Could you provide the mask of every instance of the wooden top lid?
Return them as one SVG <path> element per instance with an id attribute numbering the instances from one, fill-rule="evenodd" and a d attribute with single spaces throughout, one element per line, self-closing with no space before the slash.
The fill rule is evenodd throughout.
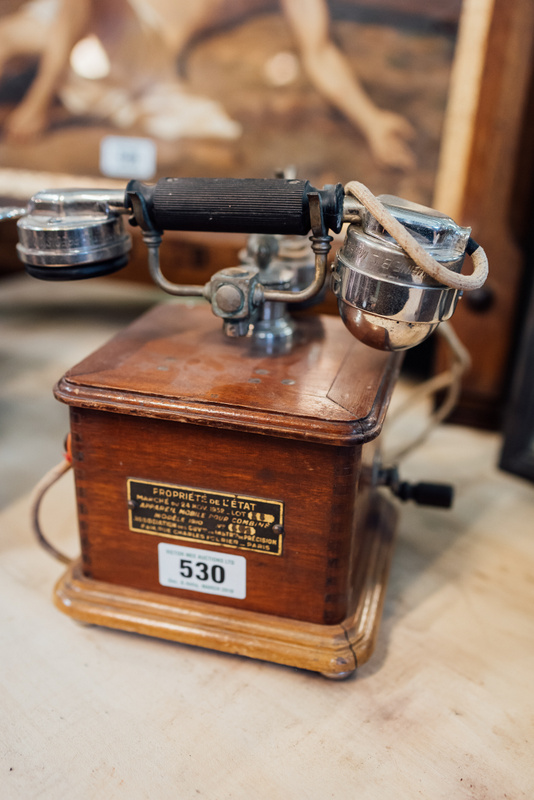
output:
<path id="1" fill-rule="evenodd" d="M 155 307 L 68 372 L 54 389 L 56 397 L 69 405 L 140 416 L 153 417 L 335 444 L 351 444 L 372 439 L 380 430 L 400 364 L 399 356 L 373 350 L 356 341 L 336 317 L 305 317 L 299 320 L 297 344 L 289 354 L 270 356 L 256 349 L 251 338 L 229 339 L 222 333 L 222 324 L 205 304 L 190 307 L 184 303 L 170 303 Z"/>

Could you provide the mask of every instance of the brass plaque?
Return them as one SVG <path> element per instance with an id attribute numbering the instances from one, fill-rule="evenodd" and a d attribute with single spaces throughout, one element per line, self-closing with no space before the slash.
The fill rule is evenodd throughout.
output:
<path id="1" fill-rule="evenodd" d="M 231 548 L 260 552 L 275 555 L 282 555 L 284 506 L 282 502 L 242 495 L 209 491 L 191 487 L 159 483 L 128 478 L 127 483 L 129 528 L 135 532 L 197 542 Z"/>

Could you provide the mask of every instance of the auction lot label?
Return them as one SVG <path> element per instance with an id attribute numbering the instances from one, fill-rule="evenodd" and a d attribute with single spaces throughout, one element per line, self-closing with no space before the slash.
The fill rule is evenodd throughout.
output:
<path id="1" fill-rule="evenodd" d="M 159 582 L 164 586 L 215 595 L 219 595 L 241 599 L 246 598 L 246 559 L 241 556 L 197 549 L 186 546 L 180 546 L 160 541 L 158 548 Z"/>

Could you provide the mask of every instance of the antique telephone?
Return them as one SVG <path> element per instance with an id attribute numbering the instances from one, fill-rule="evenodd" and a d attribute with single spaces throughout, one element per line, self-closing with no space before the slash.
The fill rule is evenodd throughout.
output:
<path id="1" fill-rule="evenodd" d="M 3 216 L 19 216 L 19 255 L 31 276 L 52 280 L 71 280 L 109 274 L 127 264 L 131 243 L 123 219 L 141 228 L 153 280 L 172 296 L 204 298 L 211 304 L 171 303 L 158 306 L 68 372 L 54 391 L 71 409 L 70 452 L 75 475 L 82 559 L 70 565 L 54 591 L 57 606 L 76 619 L 318 671 L 331 678 L 346 677 L 372 652 L 385 591 L 396 511 L 383 487 L 388 485 L 398 497 L 444 506 L 451 504 L 448 487 L 401 484 L 395 470 L 382 468 L 375 446 L 400 366 L 401 351 L 420 342 L 453 313 L 462 289 L 482 286 L 488 270 L 485 255 L 466 229 L 438 212 L 389 196 L 377 198 L 357 182 L 316 189 L 304 180 L 162 179 L 153 187 L 132 180 L 124 191 L 40 191 L 23 210 L 5 210 Z M 162 275 L 158 256 L 163 232 L 167 230 L 240 232 L 251 235 L 240 265 L 217 272 L 204 287 L 173 284 Z M 344 223 L 350 223 L 330 276 L 342 319 L 306 315 L 296 320 L 291 311 L 316 296 L 325 284 L 332 232 L 339 233 Z M 474 259 L 473 275 L 460 274 L 466 250 Z M 311 251 L 304 238 L 311 230 Z"/>

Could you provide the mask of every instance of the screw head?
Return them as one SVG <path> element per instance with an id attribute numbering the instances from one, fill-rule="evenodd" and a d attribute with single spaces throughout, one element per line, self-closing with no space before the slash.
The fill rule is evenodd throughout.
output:
<path id="1" fill-rule="evenodd" d="M 226 313 L 235 313 L 241 309 L 244 301 L 244 296 L 239 288 L 231 284 L 222 284 L 216 291 L 214 299 L 220 310 Z"/>

